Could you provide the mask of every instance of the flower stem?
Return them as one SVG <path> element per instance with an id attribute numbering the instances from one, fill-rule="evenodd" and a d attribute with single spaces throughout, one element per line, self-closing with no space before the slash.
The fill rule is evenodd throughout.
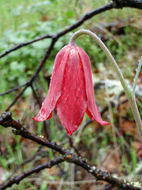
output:
<path id="1" fill-rule="evenodd" d="M 75 39 L 81 35 L 84 34 L 90 35 L 97 43 L 103 50 L 106 54 L 106 55 L 112 64 L 113 67 L 117 74 L 117 76 L 119 79 L 123 87 L 128 99 L 134 116 L 138 132 L 142 140 L 142 123 L 139 112 L 137 106 L 135 97 L 132 93 L 128 86 L 120 69 L 114 58 L 107 47 L 105 45 L 98 36 L 94 33 L 88 30 L 87 30 L 82 29 L 74 33 L 71 39 L 70 38 L 70 43 L 74 43 Z"/>
<path id="2" fill-rule="evenodd" d="M 135 93 L 136 85 L 139 74 L 142 66 L 142 56 L 138 63 L 138 68 L 136 70 L 136 75 L 134 81 L 132 93 L 134 96 Z"/>
<path id="3" fill-rule="evenodd" d="M 136 122 L 137 129 L 139 133 L 140 136 L 142 137 L 141 133 L 142 135 L 142 123 L 139 112 L 136 102 L 135 94 L 134 96 L 133 93 L 129 101 L 131 108 L 132 111 Z"/>

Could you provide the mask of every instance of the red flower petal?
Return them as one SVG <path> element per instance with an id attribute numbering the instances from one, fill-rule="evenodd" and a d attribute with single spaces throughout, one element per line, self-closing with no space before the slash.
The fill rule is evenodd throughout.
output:
<path id="1" fill-rule="evenodd" d="M 67 62 L 69 53 L 70 51 L 70 45 L 66 46 L 60 50 L 56 57 L 54 66 L 51 80 L 48 94 L 44 101 L 43 100 L 42 106 L 39 113 L 36 117 L 33 117 L 33 120 L 38 121 L 36 122 L 43 121 L 49 119 L 52 115 L 52 111 L 53 111 L 59 98 L 61 95 L 62 81 L 63 81 L 65 66 Z"/>
<path id="2" fill-rule="evenodd" d="M 63 83 L 62 93 L 57 104 L 57 110 L 58 118 L 59 116 L 61 122 L 67 131 L 67 132 L 70 136 L 75 131 L 76 131 L 83 118 L 85 112 L 87 108 L 86 100 L 85 83 L 83 71 L 81 63 L 75 45 L 72 45 L 71 48 L 68 61 L 66 64 L 65 72 L 64 76 Z"/>
<path id="3" fill-rule="evenodd" d="M 91 71 L 91 67 L 90 60 L 88 56 L 84 50 L 82 48 L 78 47 L 77 47 L 81 61 L 83 68 L 85 79 L 85 86 L 87 87 L 85 87 L 87 99 L 87 113 L 90 117 L 92 120 L 96 120 L 99 124 L 104 125 L 109 125 L 109 123 L 105 121 L 102 120 L 99 110 L 96 104 L 95 103 L 94 93 L 93 86 Z"/>

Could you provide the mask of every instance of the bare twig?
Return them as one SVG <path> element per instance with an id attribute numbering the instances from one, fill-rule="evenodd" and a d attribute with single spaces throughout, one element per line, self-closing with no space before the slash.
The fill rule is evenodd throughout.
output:
<path id="1" fill-rule="evenodd" d="M 37 173 L 46 168 L 50 168 L 64 161 L 65 160 L 61 157 L 59 157 L 46 163 L 40 165 L 26 172 L 25 172 L 19 176 L 17 176 L 11 179 L 5 184 L 0 185 L 0 190 L 3 190 L 7 188 L 12 186 L 14 184 L 19 184 L 20 182 L 21 181 L 25 178 L 29 176 L 34 173 Z"/>
<path id="2" fill-rule="evenodd" d="M 39 106 L 41 106 L 41 101 L 36 92 L 32 84 L 31 86 L 31 90 L 32 88 L 33 95 L 35 98 Z"/>
<path id="3" fill-rule="evenodd" d="M 9 106 L 7 107 L 6 111 L 9 111 L 11 107 L 15 104 L 22 95 L 27 88 L 27 85 L 15 98 Z"/>
<path id="4" fill-rule="evenodd" d="M 68 136 L 69 142 L 71 147 L 75 152 L 78 156 L 82 156 L 81 155 L 79 151 L 75 145 L 74 145 L 72 137 Z"/>
<path id="5" fill-rule="evenodd" d="M 11 179 L 13 175 L 15 175 L 17 171 L 18 170 L 24 166 L 28 163 L 29 163 L 35 160 L 37 156 L 38 157 L 41 157 L 37 159 L 39 159 L 45 157 L 46 157 L 48 156 L 48 152 L 46 151 L 41 150 L 42 146 L 40 146 L 35 154 L 34 154 L 27 159 L 22 162 L 22 163 L 17 166 L 16 167 L 12 173 L 8 178 L 7 181 Z"/>
<path id="6" fill-rule="evenodd" d="M 52 143 L 47 140 L 44 140 L 44 139 L 34 135 L 28 131 L 27 130 L 27 129 L 22 126 L 19 121 L 13 120 L 11 116 L 11 113 L 9 112 L 3 112 L 0 118 L 0 125 L 2 125 L 4 127 L 11 127 L 16 131 L 13 131 L 14 133 L 23 137 L 31 140 L 43 146 L 45 146 L 51 148 L 56 151 L 63 155 L 67 153 L 66 150 L 63 149 L 58 146 L 57 145 L 56 143 Z"/>
<path id="7" fill-rule="evenodd" d="M 130 8 L 133 8 L 142 9 L 142 1 L 140 0 L 113 0 L 113 1 L 115 4 L 115 8 L 132 7 Z"/>
<path id="8" fill-rule="evenodd" d="M 53 39 L 50 45 L 50 46 L 46 52 L 44 56 L 39 65 L 34 73 L 31 77 L 29 81 L 26 83 L 25 82 L 25 86 L 24 88 L 16 97 L 13 101 L 8 107 L 6 110 L 7 111 L 11 110 L 10 109 L 17 101 L 23 94 L 28 87 L 32 85 L 33 82 L 42 68 L 50 54 L 54 46 L 56 40 Z"/>
<path id="9" fill-rule="evenodd" d="M 4 96 L 5 95 L 13 92 L 18 90 L 23 87 L 27 85 L 27 82 L 23 84 L 8 90 L 9 91 L 3 92 L 5 93 L 0 93 L 0 96 Z"/>
<path id="10" fill-rule="evenodd" d="M 82 24 L 85 21 L 89 19 L 95 15 L 110 9 L 115 8 L 117 9 L 125 7 L 129 7 L 133 8 L 142 9 L 142 1 L 140 0 L 124 0 L 126 1 L 118 0 L 113 0 L 113 1 L 99 8 L 85 14 L 81 19 L 76 22 L 70 27 L 69 27 L 63 31 L 60 32 L 56 35 L 63 35 L 72 30 L 76 28 Z M 10 49 L 1 54 L 0 53 L 0 58 L 1 58 L 16 50 L 29 45 L 36 42 L 49 38 L 53 38 L 54 35 L 49 34 L 45 34 L 45 35 L 39 37 L 28 42 L 22 43 L 21 43 Z M 64 31 L 68 31 L 66 32 L 64 34 Z"/>
<path id="11" fill-rule="evenodd" d="M 76 28 L 83 24 L 85 21 L 96 15 L 113 8 L 115 4 L 116 3 L 111 2 L 99 8 L 87 13 L 80 19 L 74 23 L 74 24 L 63 30 L 54 35 L 47 34 L 41 37 L 39 37 L 31 41 L 25 43 L 21 43 L 14 47 L 1 54 L 0 53 L 0 58 L 1 58 L 16 50 L 31 44 L 44 39 L 49 38 L 53 39 L 55 35 L 57 39 L 62 36 Z"/>
<path id="12" fill-rule="evenodd" d="M 1 58 L 5 56 L 14 51 L 16 51 L 16 50 L 29 45 L 36 42 L 49 38 L 52 38 L 54 36 L 47 34 L 45 35 L 44 35 L 35 39 L 32 40 L 28 42 L 22 43 L 21 43 L 10 49 L 1 54 L 0 57 Z"/>

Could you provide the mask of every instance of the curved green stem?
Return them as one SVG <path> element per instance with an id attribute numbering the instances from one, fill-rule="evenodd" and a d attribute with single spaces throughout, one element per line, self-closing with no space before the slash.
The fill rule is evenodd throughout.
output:
<path id="1" fill-rule="evenodd" d="M 134 79 L 133 89 L 132 90 L 132 94 L 135 95 L 135 92 L 137 80 L 142 66 L 142 56 L 138 63 L 138 68 L 136 70 L 136 75 Z"/>
<path id="2" fill-rule="evenodd" d="M 132 93 L 127 84 L 119 67 L 114 58 L 107 47 L 105 45 L 98 36 L 94 33 L 88 30 L 84 30 L 82 29 L 74 33 L 70 41 L 70 43 L 74 43 L 75 39 L 81 35 L 84 34 L 86 34 L 92 37 L 103 50 L 106 54 L 106 55 L 112 64 L 113 67 L 117 74 L 117 76 L 119 79 L 123 87 L 128 99 L 130 103 L 131 108 L 135 119 L 137 128 L 140 136 L 142 140 L 142 123 L 139 112 L 137 106 L 135 98 Z"/>

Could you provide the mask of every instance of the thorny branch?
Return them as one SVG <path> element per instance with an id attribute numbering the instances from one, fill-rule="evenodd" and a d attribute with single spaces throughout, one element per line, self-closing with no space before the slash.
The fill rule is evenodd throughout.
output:
<path id="1" fill-rule="evenodd" d="M 138 187 L 136 187 L 131 183 L 127 182 L 123 180 L 118 179 L 117 177 L 113 177 L 111 174 L 106 171 L 102 171 L 98 169 L 94 166 L 92 166 L 89 164 L 88 164 L 86 160 L 80 157 L 79 157 L 75 154 L 74 154 L 67 149 L 64 149 L 59 146 L 55 143 L 52 143 L 48 141 L 38 137 L 28 131 L 17 121 L 13 119 L 10 112 L 3 112 L 0 118 L 0 125 L 1 125 L 6 128 L 8 127 L 12 127 L 15 130 L 14 133 L 23 137 L 31 140 L 41 145 L 45 146 L 54 150 L 58 152 L 64 156 L 62 157 L 60 157 L 54 160 L 49 162 L 42 165 L 37 166 L 37 167 L 26 172 L 23 175 L 15 177 L 5 184 L 0 186 L 0 190 L 3 190 L 7 188 L 8 187 L 10 187 L 14 184 L 18 184 L 21 180 L 30 175 L 41 170 L 42 169 L 51 167 L 60 163 L 64 161 L 66 161 L 70 163 L 73 163 L 83 168 L 89 173 L 93 175 L 97 180 L 102 180 L 108 182 L 108 183 L 126 190 L 142 190 L 142 188 Z"/>

